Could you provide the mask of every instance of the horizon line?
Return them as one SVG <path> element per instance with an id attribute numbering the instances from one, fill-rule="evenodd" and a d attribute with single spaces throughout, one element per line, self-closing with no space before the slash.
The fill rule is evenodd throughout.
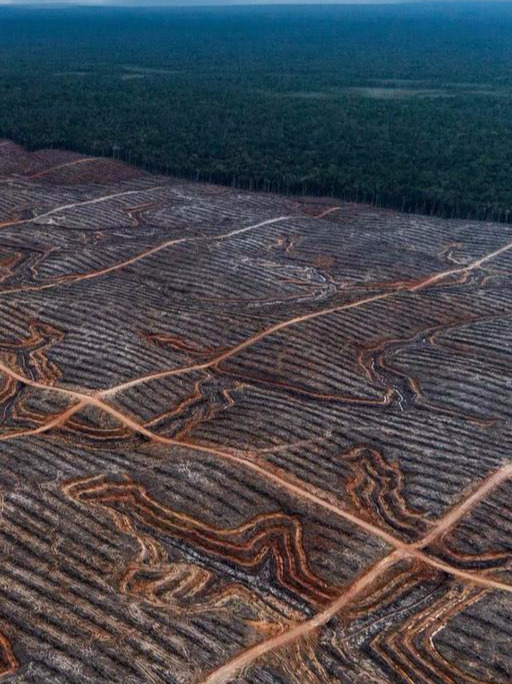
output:
<path id="1" fill-rule="evenodd" d="M 0 0 L 0 7 L 35 8 L 100 8 L 104 7 L 141 9 L 201 7 L 259 7 L 268 6 L 327 7 L 331 6 L 362 7 L 401 5 L 420 6 L 430 5 L 439 6 L 473 4 L 487 5 L 490 3 L 494 5 L 512 5 L 512 0 L 351 0 L 159 0 L 150 0 L 146 2 L 142 0 L 6 0 Z"/>

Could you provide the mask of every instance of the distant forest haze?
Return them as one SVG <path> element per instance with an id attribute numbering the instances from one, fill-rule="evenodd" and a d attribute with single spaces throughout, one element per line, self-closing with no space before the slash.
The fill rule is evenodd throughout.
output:
<path id="1" fill-rule="evenodd" d="M 152 169 L 190 178 L 261 190 L 326 195 L 438 215 L 509 220 L 512 203 L 512 4 L 498 2 L 430 5 L 191 8 L 73 8 L 56 10 L 0 6 L 0 134 L 34 149 L 53 146 L 99 155 L 114 156 Z"/>

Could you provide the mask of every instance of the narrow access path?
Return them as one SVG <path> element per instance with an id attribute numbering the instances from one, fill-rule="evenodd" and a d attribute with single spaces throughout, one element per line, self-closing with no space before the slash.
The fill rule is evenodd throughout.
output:
<path id="1" fill-rule="evenodd" d="M 435 527 L 420 540 L 413 544 L 414 548 L 423 548 L 440 538 L 453 528 L 464 516 L 476 507 L 495 489 L 508 479 L 512 478 L 512 462 L 492 473 L 468 496 L 438 521 Z"/>
<path id="2" fill-rule="evenodd" d="M 175 238 L 166 241 L 158 245 L 148 249 L 134 256 L 105 268 L 85 273 L 60 277 L 52 281 L 38 285 L 29 285 L 16 288 L 6 289 L 0 291 L 0 296 L 8 294 L 30 291 L 40 291 L 53 288 L 62 285 L 70 285 L 74 283 L 99 277 L 115 272 L 155 254 L 174 245 L 192 242 L 200 242 L 209 241 L 213 242 L 225 240 L 233 236 L 254 230 L 261 227 L 284 221 L 293 217 L 287 216 L 282 216 L 261 222 L 256 224 L 233 230 L 228 233 L 211 236 L 198 236 Z"/>
<path id="3" fill-rule="evenodd" d="M 479 268 L 483 264 L 512 249 L 512 241 L 496 250 L 472 262 L 466 266 L 441 272 L 430 276 L 419 281 L 399 281 L 394 289 L 358 300 L 291 318 L 280 322 L 271 326 L 248 338 L 239 344 L 205 362 L 147 374 L 119 384 L 101 391 L 98 395 L 105 397 L 130 388 L 139 384 L 164 377 L 180 375 L 191 372 L 208 369 L 230 358 L 275 333 L 302 323 L 339 312 L 356 308 L 393 297 L 398 293 L 407 292 L 414 292 L 436 284 L 446 278 L 456 274 L 467 273 Z"/>
<path id="4" fill-rule="evenodd" d="M 41 219 L 49 217 L 63 211 L 74 208 L 84 206 L 97 204 L 121 197 L 134 195 L 144 193 L 151 192 L 168 187 L 171 184 L 167 184 L 121 192 L 105 196 L 64 205 L 59 206 L 41 214 L 33 216 L 27 219 L 20 219 L 9 222 L 0 223 L 0 228 L 4 228 L 28 224 Z"/>
<path id="5" fill-rule="evenodd" d="M 8 441 L 19 438 L 41 434 L 50 430 L 56 427 L 62 427 L 71 417 L 82 409 L 87 405 L 85 402 L 80 402 L 74 404 L 48 421 L 32 429 L 8 433 L 0 436 L 0 442 Z"/>
<path id="6" fill-rule="evenodd" d="M 103 411 L 128 428 L 153 442 L 212 455 L 231 462 L 248 469 L 293 495 L 306 500 L 350 522 L 369 533 L 381 539 L 397 550 L 456 576 L 479 585 L 497 588 L 512 593 L 512 585 L 499 582 L 475 573 L 465 572 L 432 558 L 420 550 L 426 543 L 409 544 L 346 509 L 338 502 L 332 502 L 328 493 L 313 490 L 305 483 L 271 466 L 264 461 L 259 461 L 238 455 L 229 451 L 165 437 L 153 432 L 135 420 L 94 395 L 90 395 L 64 390 L 26 379 L 0 362 L 0 370 L 21 382 L 48 391 L 52 390 L 78 399 L 78 404 L 70 408 L 68 418 L 84 406 L 91 405 Z M 506 479 L 512 477 L 512 464 L 506 464 L 493 475 L 485 479 L 473 493 L 468 502 L 463 502 L 454 508 L 454 512 L 444 516 L 429 534 L 428 539 L 432 538 L 436 529 L 442 535 L 459 518 L 473 508 L 489 493 Z M 47 430 L 51 427 L 40 426 L 40 432 Z M 58 415 L 58 425 L 63 425 Z"/>
<path id="7" fill-rule="evenodd" d="M 30 180 L 39 178 L 45 175 L 54 171 L 69 167 L 72 167 L 100 159 L 97 157 L 88 157 L 86 158 L 82 158 L 72 161 L 54 166 L 44 170 L 28 176 L 25 176 L 24 179 Z"/>
<path id="8" fill-rule="evenodd" d="M 486 479 L 474 493 L 437 522 L 433 531 L 427 534 L 419 543 L 395 549 L 356 580 L 339 597 L 311 619 L 295 625 L 283 633 L 265 640 L 245 650 L 212 672 L 197 684 L 226 684 L 244 668 L 251 666 L 261 656 L 295 642 L 324 625 L 344 608 L 351 603 L 380 576 L 388 569 L 402 559 L 414 558 L 449 574 L 487 589 L 496 589 L 512 592 L 512 586 L 487 577 L 459 570 L 447 564 L 420 552 L 418 553 L 416 549 L 443 535 L 458 519 L 476 505 L 494 488 L 507 478 L 512 477 L 512 464 L 508 464 Z"/>
<path id="9" fill-rule="evenodd" d="M 337 614 L 340 610 L 353 601 L 387 569 L 400 560 L 403 555 L 400 551 L 395 551 L 383 559 L 354 581 L 351 585 L 338 599 L 333 602 L 324 610 L 309 620 L 297 624 L 290 629 L 248 648 L 209 674 L 206 678 L 201 680 L 198 684 L 228 684 L 243 669 L 251 665 L 261 656 L 295 642 L 301 638 L 323 626 Z"/>
<path id="10" fill-rule="evenodd" d="M 331 207 L 325 210 L 318 214 L 313 216 L 313 218 L 318 219 L 322 219 L 327 216 L 331 214 L 340 210 L 341 210 L 341 206 L 334 206 L 336 207 Z"/>
<path id="11" fill-rule="evenodd" d="M 420 281 L 414 286 L 409 289 L 412 291 L 417 291 L 434 284 L 437 282 L 453 275 L 463 274 L 467 274 L 474 270 L 480 268 L 483 264 L 512 249 L 512 241 L 491 252 L 465 266 L 445 271 L 435 275 L 433 275 Z"/>

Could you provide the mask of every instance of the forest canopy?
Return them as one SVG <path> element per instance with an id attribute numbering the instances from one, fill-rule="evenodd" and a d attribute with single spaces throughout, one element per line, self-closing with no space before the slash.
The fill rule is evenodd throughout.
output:
<path id="1" fill-rule="evenodd" d="M 512 3 L 435 5 L 422 4 L 388 6 L 247 7 L 178 9 L 92 8 L 49 9 L 0 7 L 0 134 L 34 149 L 54 146 L 92 154 L 114 156 L 158 171 L 246 188 L 326 195 L 440 215 L 509 220 L 512 203 Z"/>

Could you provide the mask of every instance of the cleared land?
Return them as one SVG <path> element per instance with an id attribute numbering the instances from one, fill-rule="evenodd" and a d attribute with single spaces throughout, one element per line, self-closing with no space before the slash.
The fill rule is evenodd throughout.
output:
<path id="1" fill-rule="evenodd" d="M 425 218 L 353 204 L 255 194 L 152 176 L 111 161 L 55 151 L 29 153 L 7 141 L 0 141 L 0 491 L 0 679 L 18 684 L 448 684 L 511 683 L 512 519 L 511 505 L 512 226 Z"/>

